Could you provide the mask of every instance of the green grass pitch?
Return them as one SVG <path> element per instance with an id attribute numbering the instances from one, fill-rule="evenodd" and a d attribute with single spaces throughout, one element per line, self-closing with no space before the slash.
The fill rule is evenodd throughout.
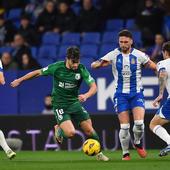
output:
<path id="1" fill-rule="evenodd" d="M 26 151 L 22 151 L 17 153 L 17 157 L 11 161 L 6 158 L 5 154 L 1 150 L 0 155 L 0 170 L 169 170 L 170 168 L 170 155 L 161 158 L 157 156 L 159 152 L 158 150 L 148 150 L 148 157 L 144 159 L 139 158 L 139 157 L 136 152 L 137 151 L 131 151 L 131 160 L 129 161 L 122 161 L 121 158 L 121 151 L 116 151 L 114 152 L 110 151 L 104 152 L 111 160 L 108 162 L 99 162 L 94 158 L 96 157 L 90 157 L 85 155 L 81 152 L 75 152 L 61 151 L 55 152 L 57 151 L 38 151 L 34 152 Z"/>

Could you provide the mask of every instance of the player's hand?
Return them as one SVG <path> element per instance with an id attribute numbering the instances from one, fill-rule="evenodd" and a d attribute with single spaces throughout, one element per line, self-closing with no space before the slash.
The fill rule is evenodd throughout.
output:
<path id="1" fill-rule="evenodd" d="M 100 61 L 96 61 L 91 63 L 91 68 L 96 68 L 100 67 L 101 64 Z"/>
<path id="2" fill-rule="evenodd" d="M 85 102 L 87 100 L 87 96 L 84 94 L 80 94 L 78 97 L 79 101 L 81 102 Z"/>
<path id="3" fill-rule="evenodd" d="M 19 79 L 14 79 L 16 80 L 12 81 L 10 85 L 13 87 L 18 87 L 16 86 L 20 85 L 20 83 L 21 83 Z"/>
<path id="4" fill-rule="evenodd" d="M 5 85 L 5 81 L 3 79 L 1 82 L 0 80 L 0 85 Z"/>
<path id="5" fill-rule="evenodd" d="M 163 95 L 160 95 L 154 100 L 153 105 L 155 107 L 157 107 L 160 103 L 163 98 Z"/>

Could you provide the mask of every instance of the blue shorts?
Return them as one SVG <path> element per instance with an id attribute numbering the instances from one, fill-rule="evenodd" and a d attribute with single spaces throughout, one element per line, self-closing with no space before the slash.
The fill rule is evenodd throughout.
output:
<path id="1" fill-rule="evenodd" d="M 124 111 L 132 110 L 132 109 L 136 107 L 140 107 L 145 108 L 144 96 L 142 90 L 141 92 L 133 94 L 133 95 L 121 93 L 121 94 L 119 93 L 115 94 L 113 101 L 114 101 L 114 108 L 116 113 L 118 114 Z"/>
<path id="2" fill-rule="evenodd" d="M 170 99 L 169 97 L 166 101 L 160 108 L 157 112 L 156 114 L 160 116 L 160 117 L 165 119 L 170 120 Z"/>

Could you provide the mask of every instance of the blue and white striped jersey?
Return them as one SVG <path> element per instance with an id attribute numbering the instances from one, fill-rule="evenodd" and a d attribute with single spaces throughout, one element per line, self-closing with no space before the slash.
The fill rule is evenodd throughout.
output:
<path id="1" fill-rule="evenodd" d="M 144 53 L 136 49 L 132 48 L 130 53 L 128 54 L 123 54 L 118 47 L 116 49 L 110 52 L 100 59 L 110 61 L 112 65 L 112 70 L 115 81 L 116 92 L 118 93 L 122 93 L 131 94 L 140 92 L 143 88 L 142 86 L 141 75 L 141 71 L 142 65 L 146 64 L 149 60 L 149 57 Z"/>
<path id="2" fill-rule="evenodd" d="M 0 70 L 2 73 L 3 69 L 3 68 L 1 60 L 0 61 Z"/>
<path id="3" fill-rule="evenodd" d="M 168 94 L 168 98 L 170 98 L 170 58 L 163 60 L 157 63 L 157 70 L 159 73 L 161 69 L 162 71 L 162 69 L 166 71 L 168 75 L 168 78 L 166 82 L 166 87 Z"/>

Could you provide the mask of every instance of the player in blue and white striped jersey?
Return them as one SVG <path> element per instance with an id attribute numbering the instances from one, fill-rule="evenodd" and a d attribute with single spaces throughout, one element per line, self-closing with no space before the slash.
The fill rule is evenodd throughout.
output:
<path id="1" fill-rule="evenodd" d="M 167 147 L 165 149 L 161 150 L 159 156 L 164 156 L 168 155 L 169 152 L 170 154 L 170 136 L 166 130 L 163 126 L 165 124 L 169 122 L 170 122 L 170 41 L 163 44 L 162 51 L 164 59 L 157 64 L 158 75 L 159 79 L 159 96 L 154 100 L 153 104 L 155 107 L 159 105 L 160 102 L 163 98 L 163 96 L 165 88 L 165 86 L 169 95 L 165 103 L 161 106 L 157 113 L 153 118 L 150 123 L 150 129 L 158 136 L 164 141 L 167 143 Z"/>
<path id="2" fill-rule="evenodd" d="M 11 150 L 7 144 L 5 140 L 5 138 L 3 133 L 0 129 L 0 145 L 3 149 L 7 155 L 8 158 L 11 159 L 15 157 L 16 153 Z M 0 85 L 4 85 L 5 83 L 5 81 L 3 73 L 3 68 L 1 60 L 0 61 Z"/>
<path id="3" fill-rule="evenodd" d="M 118 115 L 119 120 L 121 129 L 120 128 L 119 137 L 123 152 L 123 156 L 122 160 L 130 160 L 129 147 L 130 135 L 129 131 L 130 125 L 129 111 L 132 111 L 134 122 L 133 130 L 134 134 L 134 144 L 136 148 L 138 153 L 143 159 L 147 154 L 142 145 L 141 140 L 143 136 L 144 130 L 144 117 L 145 111 L 143 91 L 142 83 L 141 78 L 141 70 L 143 66 L 152 69 L 156 71 L 156 65 L 149 58 L 146 54 L 132 47 L 133 42 L 132 33 L 127 30 L 122 30 L 119 34 L 119 44 L 120 48 L 117 48 L 107 54 L 98 61 L 92 63 L 91 66 L 93 68 L 97 68 L 107 66 L 112 63 L 112 70 L 115 81 L 114 105 L 115 110 Z"/>

